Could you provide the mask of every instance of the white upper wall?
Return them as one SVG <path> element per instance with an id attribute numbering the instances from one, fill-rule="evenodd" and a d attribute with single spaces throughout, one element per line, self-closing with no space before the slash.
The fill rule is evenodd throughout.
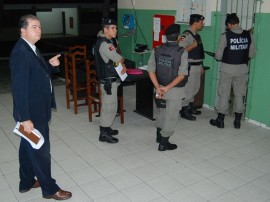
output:
<path id="1" fill-rule="evenodd" d="M 68 34 L 74 35 L 78 35 L 79 30 L 77 29 L 79 29 L 78 24 L 79 24 L 78 19 L 78 9 L 76 8 L 66 8 L 64 9 L 65 13 L 66 30 L 67 35 Z M 70 27 L 70 18 L 73 18 L 73 28 Z"/>
<path id="2" fill-rule="evenodd" d="M 132 3 L 130 2 L 134 1 L 133 2 L 135 9 L 139 9 L 158 10 L 176 10 L 181 2 L 186 2 L 191 0 L 119 0 L 118 1 L 118 9 L 131 9 L 132 7 Z M 216 9 L 217 2 L 222 0 L 206 0 L 207 2 L 207 3 L 211 9 L 211 11 L 215 11 Z"/>
<path id="3" fill-rule="evenodd" d="M 131 2 L 133 1 L 135 9 L 139 9 L 158 10 L 175 10 L 177 9 L 181 3 L 182 2 L 192 1 L 190 0 L 118 0 L 118 9 L 130 9 L 132 8 L 132 4 Z M 270 0 L 265 0 L 263 1 L 258 1 L 257 4 L 257 12 L 266 13 L 270 13 Z M 206 0 L 210 11 L 220 11 L 221 9 L 221 1 L 223 0 Z M 250 2 L 252 1 L 244 0 Z"/>
<path id="4" fill-rule="evenodd" d="M 261 2 L 258 2 L 258 4 L 257 7 L 258 5 L 257 9 L 258 7 L 257 11 L 257 12 L 266 13 L 270 13 L 270 1 L 268 0 L 264 0 L 262 4 L 261 5 L 261 11 L 258 10 L 259 9 L 260 9 L 259 3 Z"/>
<path id="5" fill-rule="evenodd" d="M 65 12 L 66 34 L 78 35 L 78 14 L 77 8 L 54 8 L 56 9 L 52 9 L 52 11 L 48 12 L 37 12 L 37 16 L 41 22 L 42 28 L 42 33 L 45 34 L 52 34 L 63 33 L 62 16 L 62 12 Z M 71 16 L 73 19 L 73 28 L 70 27 L 70 20 Z"/>
<path id="6" fill-rule="evenodd" d="M 135 10 L 136 9 L 157 10 L 175 10 L 176 12 L 176 18 L 175 22 L 178 23 L 188 23 L 190 14 L 195 13 L 201 14 L 201 15 L 205 16 L 205 21 L 204 21 L 206 26 L 210 26 L 211 24 L 211 15 L 212 11 L 220 10 L 217 6 L 217 4 L 220 8 L 220 3 L 217 3 L 222 0 L 195 0 L 197 1 L 189 0 L 135 0 L 118 0 L 118 9 L 132 9 L 134 5 Z M 133 1 L 133 6 L 132 4 Z"/>
<path id="7" fill-rule="evenodd" d="M 42 33 L 45 34 L 62 33 L 62 15 L 60 10 L 58 9 L 52 9 L 52 11 L 50 12 L 37 12 L 36 14 L 39 19 L 41 23 L 42 29 Z"/>

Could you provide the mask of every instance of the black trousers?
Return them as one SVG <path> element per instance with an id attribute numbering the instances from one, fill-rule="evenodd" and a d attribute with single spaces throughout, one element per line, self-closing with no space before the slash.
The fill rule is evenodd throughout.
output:
<path id="1" fill-rule="evenodd" d="M 44 138 L 45 142 L 40 149 L 34 149 L 27 140 L 21 138 L 20 146 L 19 151 L 19 160 L 20 166 L 19 170 L 20 178 L 19 190 L 23 190 L 31 188 L 35 180 L 35 176 L 38 179 L 41 185 L 42 195 L 46 196 L 47 195 L 51 195 L 55 193 L 60 189 L 55 180 L 51 176 L 51 158 L 50 151 L 49 132 L 49 128 L 48 124 L 44 124 L 40 125 L 34 124 L 35 128 L 40 131 Z"/>

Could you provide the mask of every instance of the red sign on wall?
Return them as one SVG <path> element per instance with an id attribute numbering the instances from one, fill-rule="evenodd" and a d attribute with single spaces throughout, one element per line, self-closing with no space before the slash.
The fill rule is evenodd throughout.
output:
<path id="1" fill-rule="evenodd" d="M 154 15 L 153 18 L 153 48 L 162 44 L 165 36 L 165 31 L 167 28 L 169 26 L 175 22 L 175 16 L 163 15 Z"/>

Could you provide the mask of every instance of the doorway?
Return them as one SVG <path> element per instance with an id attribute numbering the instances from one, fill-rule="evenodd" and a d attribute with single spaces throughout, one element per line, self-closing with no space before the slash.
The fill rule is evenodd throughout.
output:
<path id="1" fill-rule="evenodd" d="M 261 3 L 261 0 L 222 0 L 221 3 L 221 33 L 225 32 L 226 28 L 225 26 L 225 22 L 227 14 L 236 13 L 239 18 L 240 22 L 240 27 L 253 33 L 254 31 L 255 16 L 259 11 L 259 7 Z M 234 96 L 232 88 L 231 89 L 230 97 L 229 101 L 229 105 L 228 114 L 232 116 L 233 110 L 233 108 Z M 246 97 L 243 97 L 245 105 L 247 104 L 246 101 L 247 101 Z M 216 96 L 216 104 L 218 100 L 218 96 Z M 249 76 L 247 80 L 247 86 L 249 81 Z M 219 81 L 219 76 L 218 74 L 218 79 L 217 84 Z"/>

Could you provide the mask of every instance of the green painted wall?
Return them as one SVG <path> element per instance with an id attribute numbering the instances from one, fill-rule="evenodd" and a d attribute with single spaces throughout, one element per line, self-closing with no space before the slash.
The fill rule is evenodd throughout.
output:
<path id="1" fill-rule="evenodd" d="M 205 72 L 205 81 L 204 100 L 204 104 L 206 104 L 214 108 L 215 104 L 216 96 L 216 91 L 218 79 L 218 64 L 214 58 L 207 55 L 205 55 L 204 65 L 210 67 L 210 69 Z M 218 42 L 220 36 L 221 28 L 220 23 L 221 15 L 220 13 L 212 12 L 211 19 L 211 26 L 208 26 L 204 27 L 200 34 L 202 38 L 204 46 L 205 51 L 215 52 Z"/>
<path id="2" fill-rule="evenodd" d="M 122 52 L 126 59 L 127 58 L 133 60 L 136 62 L 138 62 L 140 56 L 137 54 L 132 53 L 132 52 L 135 48 L 135 44 L 146 44 L 145 40 L 146 40 L 149 48 L 152 49 L 152 22 L 153 16 L 156 14 L 171 15 L 176 15 L 176 11 L 167 11 L 161 10 L 163 11 L 151 10 L 136 10 L 137 24 L 136 29 L 134 35 L 133 35 L 126 37 L 120 37 L 118 38 L 119 40 Z M 122 19 L 124 14 L 133 14 L 133 10 L 129 9 L 119 9 L 118 12 L 118 33 L 120 36 L 124 33 L 128 33 L 129 31 L 123 28 L 123 26 Z M 144 63 L 146 64 L 150 55 L 151 54 L 146 54 L 142 57 L 144 57 Z"/>
<path id="3" fill-rule="evenodd" d="M 269 50 L 270 44 L 270 36 L 269 38 L 270 28 L 269 24 L 270 18 L 270 14 L 256 14 L 255 24 L 254 31 L 254 36 L 256 43 L 257 50 L 256 57 L 251 63 L 250 69 L 250 73 L 248 87 L 247 103 L 246 112 L 246 117 L 252 120 L 255 120 L 268 126 L 270 126 L 270 67 L 269 60 L 270 54 Z"/>
<path id="4" fill-rule="evenodd" d="M 251 61 L 247 100 L 246 117 L 257 122 L 270 126 L 270 79 L 266 78 L 270 76 L 270 65 L 266 63 L 266 57 L 269 56 L 269 50 L 267 50 L 270 45 L 270 38 L 266 35 L 270 33 L 270 26 L 267 25 L 270 20 L 270 14 L 256 14 L 256 24 L 254 30 L 254 35 L 258 49 L 256 58 Z M 137 28 L 134 34 L 126 37 L 119 37 L 120 46 L 124 57 L 132 60 L 138 62 L 140 56 L 136 54 L 132 53 L 136 43 L 140 43 L 145 44 L 145 40 L 147 41 L 148 47 L 152 48 L 152 22 L 154 14 L 175 15 L 176 11 L 172 10 L 168 11 L 162 10 L 136 10 L 137 21 L 140 28 Z M 218 62 L 207 54 L 203 64 L 211 68 L 205 72 L 205 80 L 204 103 L 213 108 L 215 107 L 216 97 L 216 90 L 218 82 L 218 69 L 219 65 Z M 212 12 L 211 26 L 207 26 L 200 32 L 204 45 L 205 50 L 215 52 L 220 37 L 221 29 L 221 12 Z M 122 18 L 124 14 L 133 14 L 133 9 L 118 9 L 118 34 L 120 35 L 126 33 L 128 36 L 128 31 L 123 28 Z M 144 62 L 146 65 L 150 54 L 144 54 Z M 188 25 L 181 25 L 181 30 L 183 31 L 188 28 Z"/>

